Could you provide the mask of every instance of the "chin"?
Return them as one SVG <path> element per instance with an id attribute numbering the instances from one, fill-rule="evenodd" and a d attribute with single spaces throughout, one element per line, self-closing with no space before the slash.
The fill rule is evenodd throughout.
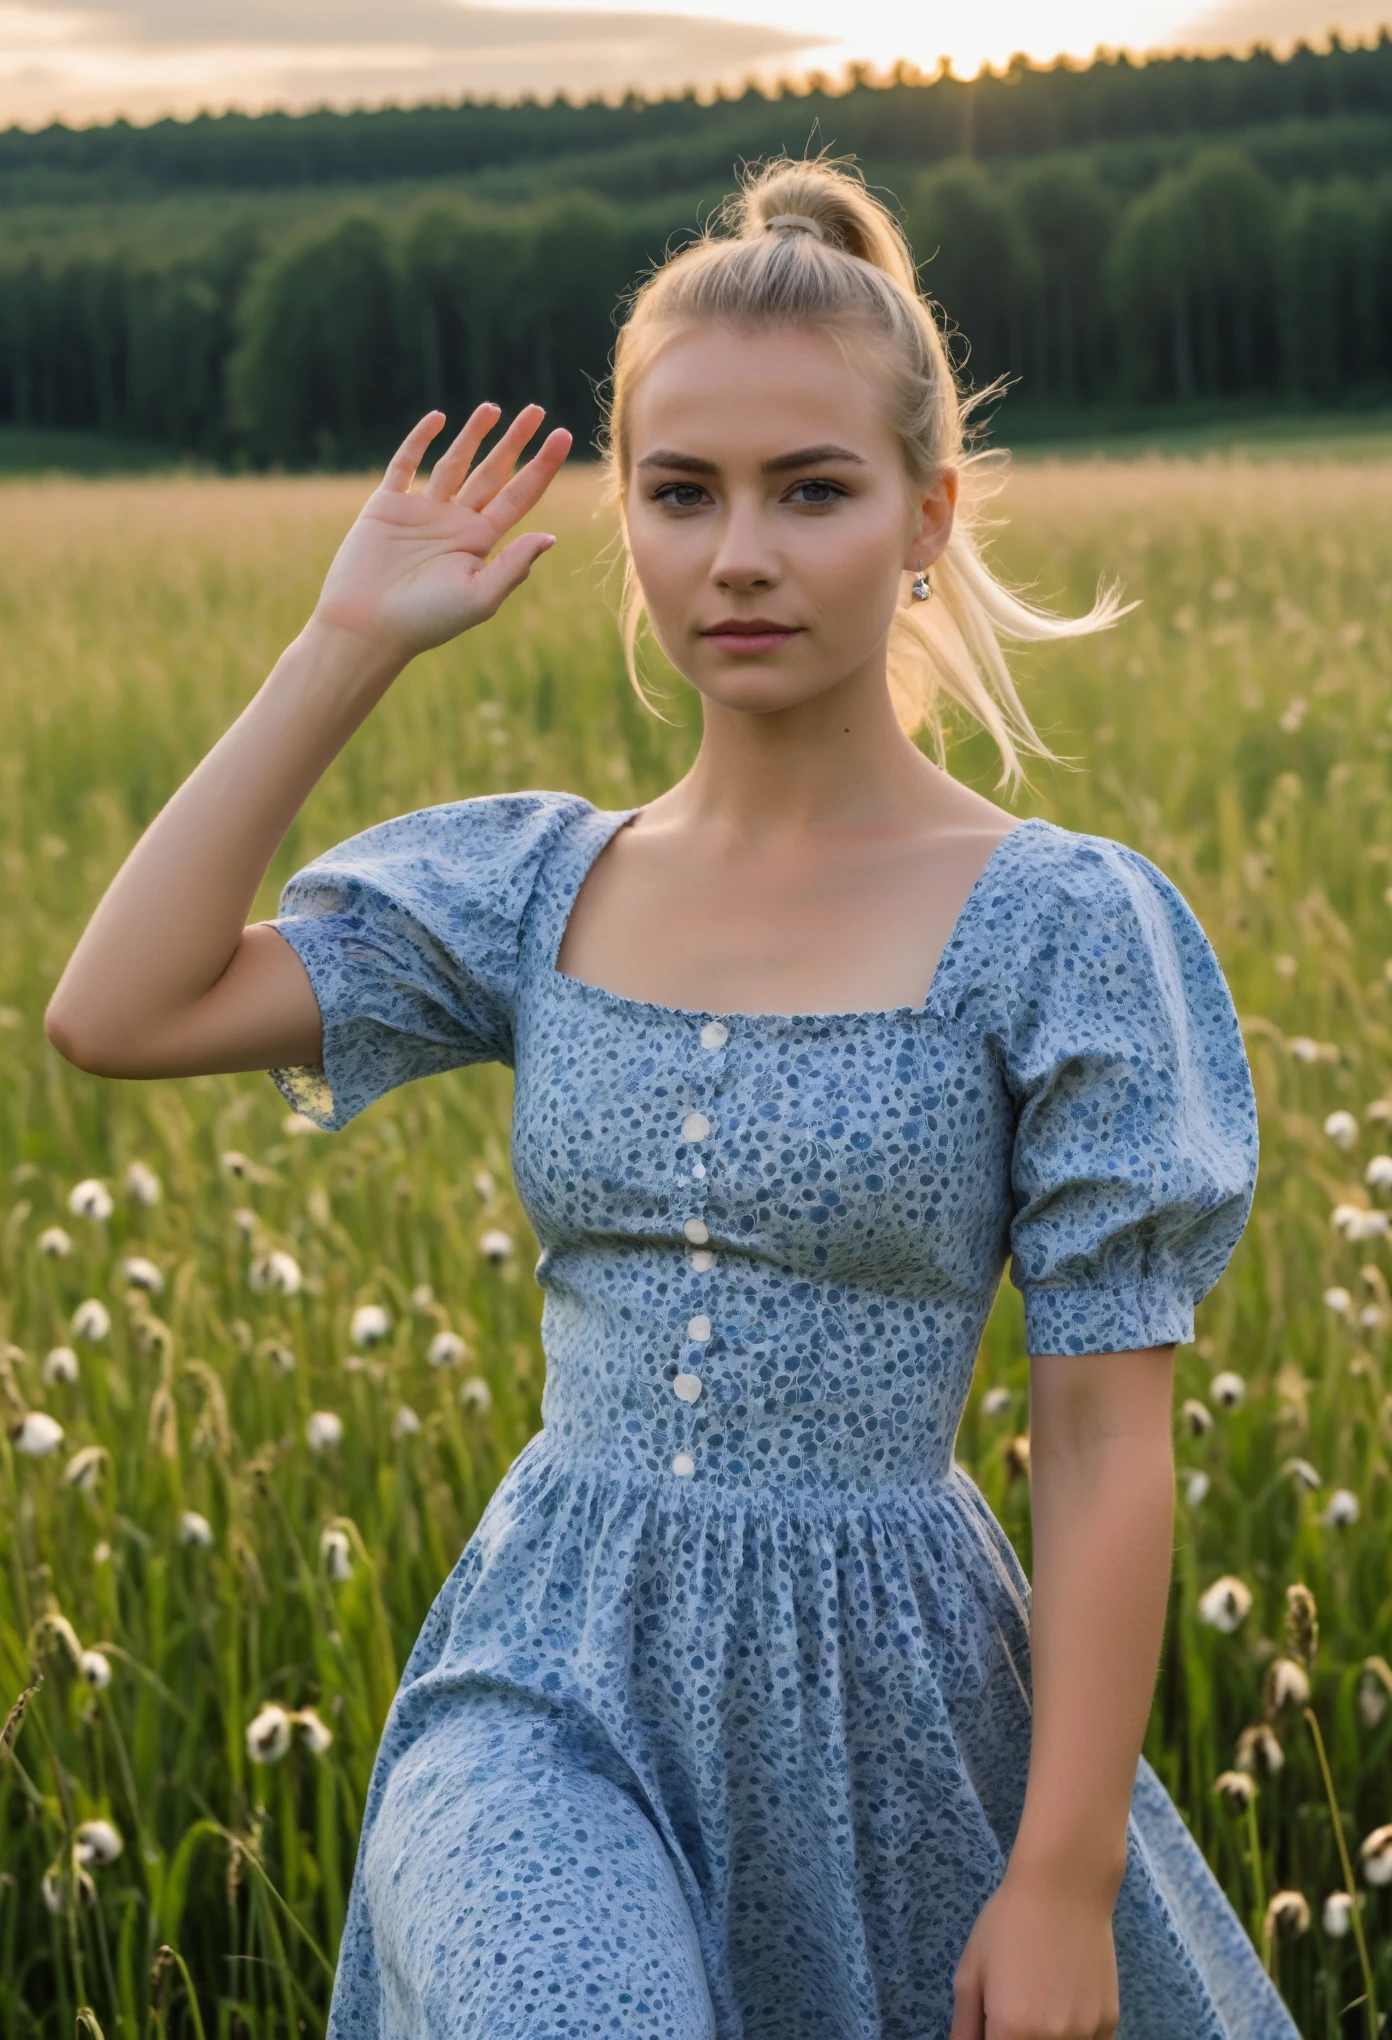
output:
<path id="1" fill-rule="evenodd" d="M 752 661 L 746 666 L 731 666 L 716 673 L 704 673 L 698 678 L 687 677 L 704 699 L 726 708 L 751 713 L 771 713 L 797 708 L 825 693 L 835 683 L 820 677 L 814 678 L 779 670 L 772 663 L 756 664 Z"/>

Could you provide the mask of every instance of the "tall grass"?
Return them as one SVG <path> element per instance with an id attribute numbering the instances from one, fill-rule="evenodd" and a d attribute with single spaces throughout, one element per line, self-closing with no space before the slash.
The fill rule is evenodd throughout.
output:
<path id="1" fill-rule="evenodd" d="M 54 484 L 0 492 L 0 1044 L 0 1353 L 0 1709 L 29 1692 L 0 1761 L 0 2036 L 66 2035 L 89 2004 L 109 2039 L 161 2031 L 239 2040 L 320 2032 L 368 1771 L 403 1654 L 499 1475 L 536 1426 L 543 1371 L 529 1234 L 508 1177 L 506 1072 L 468 1071 L 394 1093 L 336 1138 L 304 1129 L 263 1074 L 118 1084 L 76 1073 L 45 1044 L 41 1011 L 81 924 L 135 836 L 244 703 L 304 616 L 361 484 L 275 481 Z M 1392 1671 L 1392 1565 L 1389 1243 L 1376 1216 L 1330 1225 L 1335 1207 L 1392 1210 L 1372 1161 L 1392 1134 L 1392 467 L 1154 462 L 1030 466 L 1011 485 L 1005 559 L 1050 598 L 1084 602 L 1100 569 L 1118 569 L 1144 606 L 1106 639 L 1035 655 L 1024 681 L 1037 719 L 1081 769 L 1041 773 L 1020 808 L 1135 843 L 1175 877 L 1215 940 L 1243 1018 L 1263 1115 L 1261 1181 L 1252 1224 L 1179 1367 L 1181 1500 L 1172 1618 L 1147 1748 L 1310 2036 L 1369 2031 L 1357 1941 L 1324 1899 L 1347 1884 L 1315 1742 L 1288 1671 L 1286 1587 L 1306 1583 L 1321 1611 L 1311 1691 L 1381 2004 L 1392 2005 L 1391 1854 L 1359 1854 L 1392 1815 Z M 545 784 L 624 806 L 655 793 L 690 756 L 696 728 L 678 697 L 671 725 L 648 716 L 628 691 L 595 560 L 606 536 L 584 474 L 562 478 L 558 547 L 498 621 L 408 672 L 316 791 L 278 857 L 255 913 L 273 914 L 281 881 L 317 850 L 378 818 L 465 793 Z M 1028 1559 L 1022 1319 L 1004 1285 L 957 1446 Z M 1230 1574 L 1253 1600 L 1230 1633 L 1202 1619 L 1206 1590 Z M 978 739 L 960 743 L 953 767 L 990 792 L 991 758 Z M 106 1219 L 70 1212 L 73 1186 L 95 1177 L 113 1198 Z M 90 1298 L 111 1316 L 105 1336 L 80 1337 L 73 1315 Z M 132 1256 L 156 1265 L 158 1292 L 127 1278 Z M 1225 1372 L 1241 1377 L 1234 1408 L 1210 1387 Z"/>

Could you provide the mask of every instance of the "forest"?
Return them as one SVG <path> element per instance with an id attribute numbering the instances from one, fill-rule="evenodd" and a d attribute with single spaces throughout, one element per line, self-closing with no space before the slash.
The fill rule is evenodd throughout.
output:
<path id="1" fill-rule="evenodd" d="M 900 72 L 717 99 L 459 106 L 344 114 L 236 116 L 0 134 L 0 424 L 122 435 L 232 466 L 342 466 L 376 458 L 421 407 L 540 400 L 588 446 L 622 297 L 660 253 L 696 232 L 744 159 L 819 149 L 855 155 L 876 187 L 893 195 L 968 382 L 1010 378 L 1013 412 L 1116 402 L 1163 405 L 1230 399 L 1294 405 L 1371 404 L 1392 395 L 1392 37 L 1372 45 L 1249 57 L 1011 66 L 970 81 Z"/>

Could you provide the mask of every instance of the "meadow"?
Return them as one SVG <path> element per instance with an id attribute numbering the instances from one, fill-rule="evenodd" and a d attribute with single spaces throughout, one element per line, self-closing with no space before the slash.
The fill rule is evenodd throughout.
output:
<path id="1" fill-rule="evenodd" d="M 42 1010 L 86 915 L 139 832 L 247 700 L 311 606 L 325 562 L 366 488 L 361 479 L 154 479 L 10 484 L 0 490 L 0 1049 L 0 1717 L 16 1703 L 0 1744 L 0 2037 L 90 2033 L 271 2040 L 321 2033 L 368 1770 L 404 1653 L 501 1472 L 538 1425 L 543 1371 L 532 1238 L 509 1179 L 507 1072 L 474 1069 L 396 1091 L 333 1137 L 291 1114 L 264 1072 L 149 1083 L 99 1081 L 65 1064 L 43 1037 Z M 1006 493 L 1000 557 L 1047 599 L 1084 604 L 1099 573 L 1118 573 L 1142 606 L 1102 640 L 1035 654 L 1019 669 L 1031 712 L 1070 766 L 1037 770 L 1016 807 L 1135 844 L 1178 882 L 1215 942 L 1241 1015 L 1261 1105 L 1262 1171 L 1252 1223 L 1177 1365 L 1178 1522 L 1171 1617 L 1147 1748 L 1311 2040 L 1375 2032 L 1367 1985 L 1392 2009 L 1392 578 L 1392 462 L 1207 458 L 1022 462 Z M 319 786 L 279 853 L 252 918 L 274 914 L 280 885 L 308 857 L 376 819 L 472 792 L 568 786 L 611 808 L 643 801 L 683 767 L 696 739 L 691 705 L 674 688 L 661 721 L 625 684 L 602 562 L 610 532 L 581 470 L 546 511 L 562 542 L 496 622 L 409 670 Z M 1003 1282 L 956 1447 L 1028 1563 L 1027 1368 L 1017 1293 Z M 978 738 L 951 744 L 950 767 L 992 794 L 995 768 Z"/>

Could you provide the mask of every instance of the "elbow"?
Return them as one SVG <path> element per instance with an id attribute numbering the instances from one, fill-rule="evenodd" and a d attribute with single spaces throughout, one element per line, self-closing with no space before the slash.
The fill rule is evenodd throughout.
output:
<path id="1" fill-rule="evenodd" d="M 56 996 L 50 1000 L 44 1016 L 44 1031 L 47 1039 L 67 1061 L 86 1073 L 100 1075 L 109 1073 L 102 1067 L 102 1057 L 98 1044 L 86 1035 L 72 1014 L 60 1005 Z"/>

